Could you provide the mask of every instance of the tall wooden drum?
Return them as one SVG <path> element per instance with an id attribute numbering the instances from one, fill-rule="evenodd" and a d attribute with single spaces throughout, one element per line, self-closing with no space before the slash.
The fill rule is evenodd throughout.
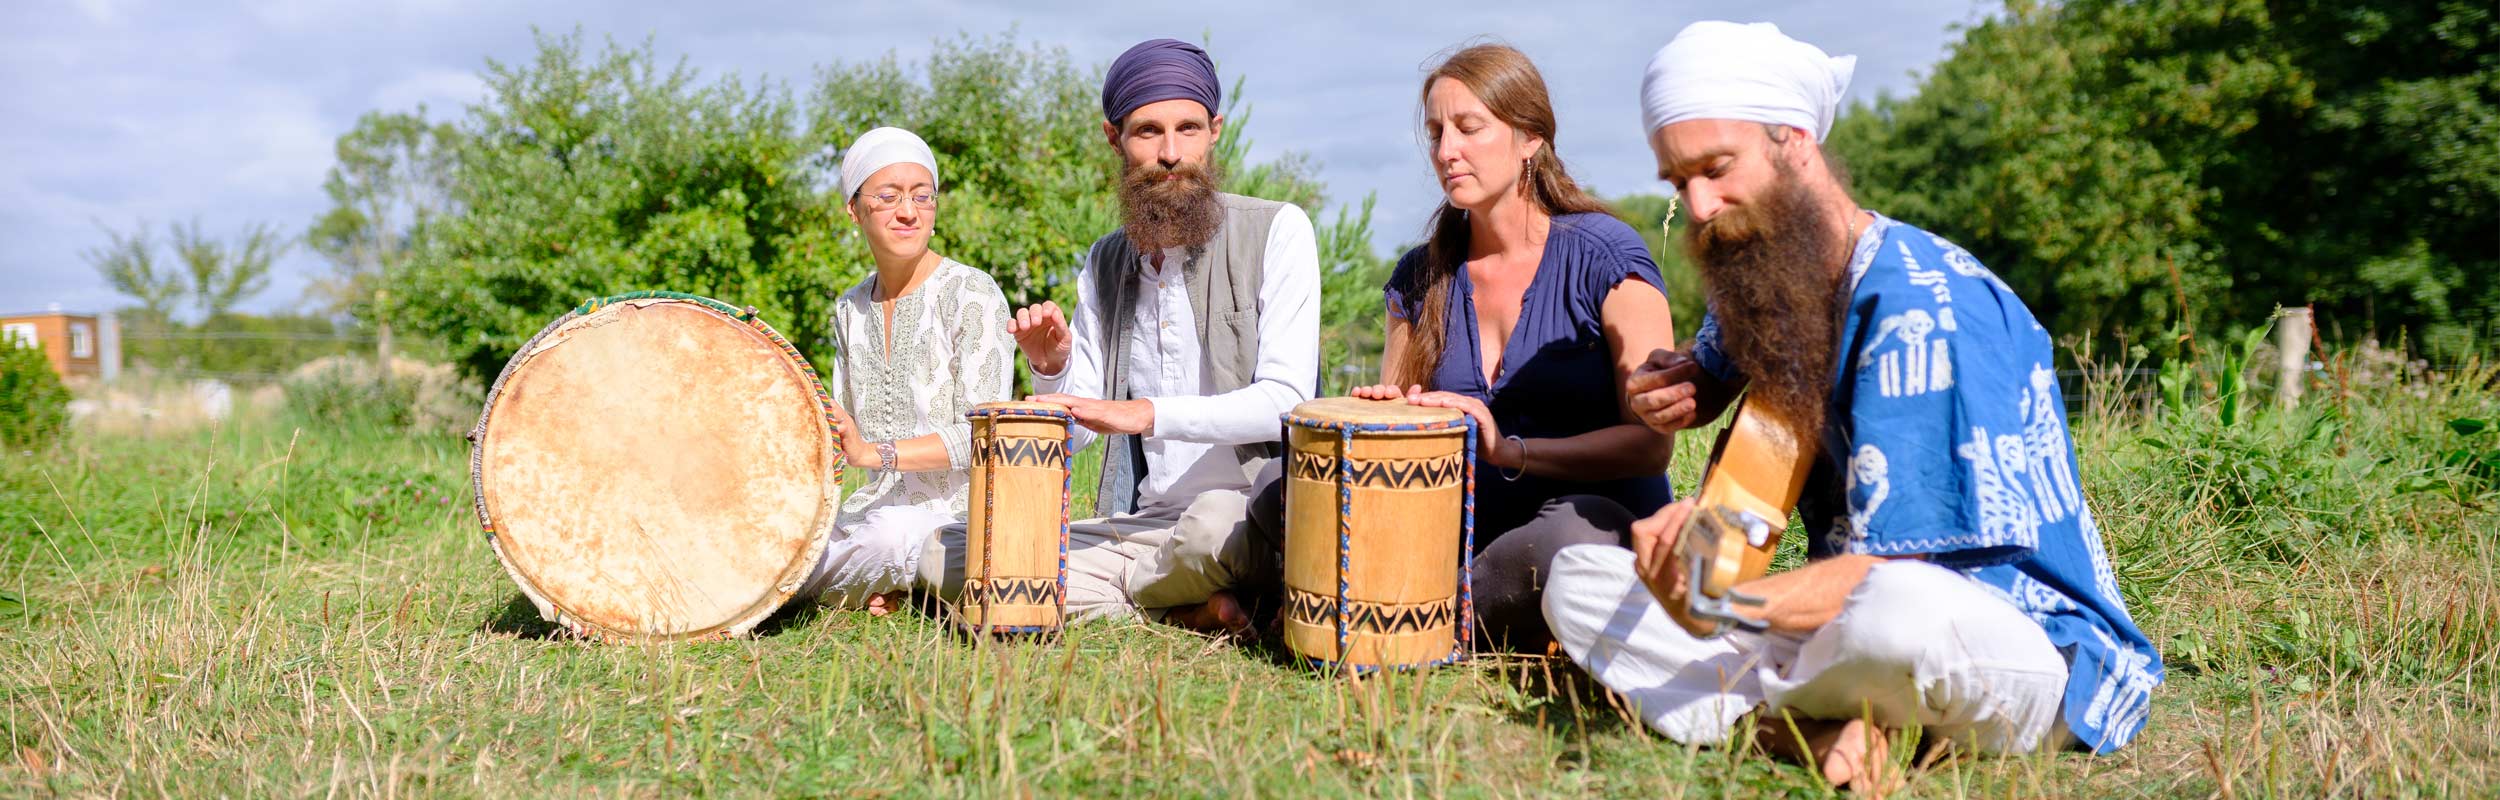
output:
<path id="1" fill-rule="evenodd" d="M 1303 403 L 1285 417 L 1289 444 L 1286 501 L 1284 634 L 1287 645 L 1310 663 L 1358 671 L 1429 666 L 1463 658 L 1473 628 L 1467 569 L 1472 559 L 1475 431 L 1471 421 L 1455 410 L 1349 398 L 1324 398 Z"/>
<path id="2" fill-rule="evenodd" d="M 476 511 L 497 556 L 542 617 L 583 636 L 607 640 L 666 640 L 727 637 L 745 633 L 793 597 L 824 552 L 841 496 L 841 453 L 832 400 L 803 356 L 753 312 L 692 295 L 648 292 L 591 300 L 552 323 L 525 344 L 497 378 L 471 439 Z"/>
<path id="3" fill-rule="evenodd" d="M 977 496 L 971 506 L 965 548 L 964 587 L 958 602 L 958 619 L 967 630 L 1037 634 L 1059 630 L 1064 615 L 1071 455 L 1068 448 L 1072 418 L 1067 407 L 1045 403 L 1012 401 L 980 404 L 966 414 L 972 425 L 972 485 Z"/>

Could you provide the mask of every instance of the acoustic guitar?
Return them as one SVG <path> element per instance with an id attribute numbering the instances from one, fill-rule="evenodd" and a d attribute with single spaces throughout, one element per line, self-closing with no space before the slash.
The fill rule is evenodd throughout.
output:
<path id="1" fill-rule="evenodd" d="M 1795 507 L 1811 463 L 1819 450 L 1815 437 L 1800 434 L 1790 422 L 1764 405 L 1745 401 L 1737 410 L 1734 422 L 1720 434 L 1710 466 L 1705 471 L 1695 509 L 1674 541 L 1672 557 L 1684 567 L 1683 597 L 1666 597 L 1662 604 L 1674 620 L 1698 638 L 1713 638 L 1733 629 L 1761 632 L 1768 624 L 1758 617 L 1765 600 L 1737 591 L 1734 587 L 1764 576 L 1788 526 L 1789 512 Z"/>

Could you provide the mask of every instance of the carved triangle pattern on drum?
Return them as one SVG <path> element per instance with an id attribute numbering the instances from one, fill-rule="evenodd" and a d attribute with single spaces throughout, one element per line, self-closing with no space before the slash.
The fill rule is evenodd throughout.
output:
<path id="1" fill-rule="evenodd" d="M 976 439 L 973 449 L 974 464 L 982 466 L 1033 467 L 1056 469 L 1065 468 L 1067 451 L 1061 442 L 1030 438 L 990 438 Z"/>
<path id="2" fill-rule="evenodd" d="M 1052 578 L 993 578 L 991 579 L 967 579 L 960 604 L 968 606 L 1056 605 L 1061 591 L 1060 580 Z"/>
<path id="3" fill-rule="evenodd" d="M 1388 604 L 1360 601 L 1348 601 L 1348 632 L 1401 634 L 1427 631 L 1452 625 L 1456 617 L 1455 598 L 1443 598 L 1418 604 Z M 1332 629 L 1336 625 L 1337 603 L 1335 598 L 1288 587 L 1285 612 L 1288 620 Z"/>
<path id="4" fill-rule="evenodd" d="M 1357 459 L 1350 464 L 1351 484 L 1356 487 L 1404 490 L 1445 488 L 1458 485 L 1464 478 L 1465 461 L 1462 454 L 1453 453 L 1443 456 L 1415 459 Z M 1337 478 L 1338 462 L 1329 456 L 1296 450 L 1290 456 L 1290 474 L 1292 478 L 1333 483 Z"/>

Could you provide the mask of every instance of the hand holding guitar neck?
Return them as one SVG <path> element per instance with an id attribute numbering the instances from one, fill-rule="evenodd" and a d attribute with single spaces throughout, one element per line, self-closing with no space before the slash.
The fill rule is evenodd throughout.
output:
<path id="1" fill-rule="evenodd" d="M 1669 507 L 1686 507 L 1678 520 L 1663 512 L 1651 520 L 1674 524 L 1674 534 L 1657 569 L 1672 570 L 1674 579 L 1649 582 L 1653 593 L 1679 624 L 1696 637 L 1712 638 L 1734 628 L 1751 631 L 1764 630 L 1763 599 L 1738 592 L 1735 587 L 1766 575 L 1817 449 L 1813 439 L 1793 430 L 1787 421 L 1760 404 L 1745 403 L 1726 432 L 1697 496 Z M 1653 559 L 1642 558 L 1645 579 Z"/>

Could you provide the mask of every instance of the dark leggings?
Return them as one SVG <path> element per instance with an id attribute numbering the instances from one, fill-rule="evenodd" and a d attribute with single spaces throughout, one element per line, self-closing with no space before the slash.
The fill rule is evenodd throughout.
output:
<path id="1" fill-rule="evenodd" d="M 1473 600 L 1478 623 L 1477 642 L 1479 649 L 1501 649 L 1542 654 L 1553 639 L 1541 609 L 1541 599 L 1554 557 L 1561 549 L 1580 544 L 1627 545 L 1634 515 L 1621 504 L 1597 495 L 1571 495 L 1547 501 L 1532 519 L 1507 531 L 1499 532 L 1476 554 L 1471 572 Z"/>

